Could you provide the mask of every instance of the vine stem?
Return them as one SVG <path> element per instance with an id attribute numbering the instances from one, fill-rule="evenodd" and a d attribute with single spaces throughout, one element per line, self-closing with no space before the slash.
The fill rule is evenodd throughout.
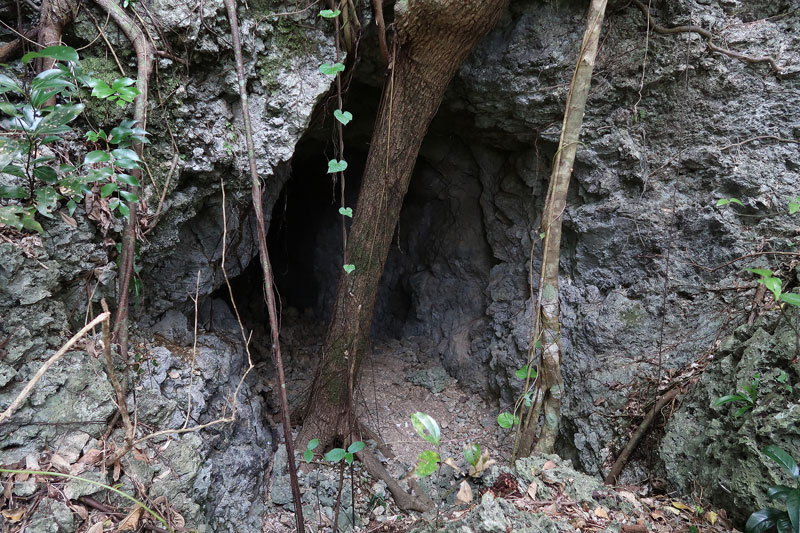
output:
<path id="1" fill-rule="evenodd" d="M 241 39 L 236 10 L 235 0 L 224 0 L 230 24 L 238 78 L 239 90 L 252 186 L 252 200 L 257 223 L 257 233 L 259 256 L 263 274 L 264 292 L 266 297 L 272 341 L 272 355 L 277 375 L 281 414 L 290 480 L 295 510 L 296 528 L 298 533 L 305 532 L 301 497 L 294 454 L 294 449 L 280 344 L 278 319 L 273 286 L 272 272 L 268 252 L 262 202 L 262 189 L 256 163 L 255 152 L 242 55 Z"/>

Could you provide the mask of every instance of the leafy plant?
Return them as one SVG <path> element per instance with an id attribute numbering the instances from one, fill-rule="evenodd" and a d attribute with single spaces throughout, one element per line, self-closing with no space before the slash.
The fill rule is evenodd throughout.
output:
<path id="1" fill-rule="evenodd" d="M 789 374 L 784 370 L 782 370 L 779 375 L 775 378 L 777 382 L 781 384 L 790 394 L 793 393 L 793 386 L 789 382 Z"/>
<path id="2" fill-rule="evenodd" d="M 435 419 L 424 413 L 418 412 L 411 415 L 412 424 L 415 429 L 421 438 L 439 448 L 440 444 L 441 434 L 440 428 Z M 441 460 L 439 451 L 427 450 L 420 453 L 415 470 L 416 474 L 421 477 L 425 477 L 430 475 L 437 470 Z"/>
<path id="3" fill-rule="evenodd" d="M 306 449 L 303 456 L 306 463 L 310 463 L 313 458 L 314 454 L 313 450 L 317 448 L 319 444 L 319 439 L 316 438 L 309 441 Z"/>
<path id="4" fill-rule="evenodd" d="M 739 417 L 756 406 L 760 377 L 757 373 L 750 384 L 743 385 L 743 390 L 733 394 L 723 396 L 714 401 L 713 406 L 720 406 L 727 403 L 742 404 L 733 415 Z"/>
<path id="5" fill-rule="evenodd" d="M 775 277 L 773 272 L 769 269 L 751 268 L 747 271 L 756 274 L 760 276 L 758 282 L 771 291 L 776 302 L 784 302 L 794 306 L 800 307 L 800 294 L 782 292 L 782 282 L 779 277 Z"/>
<path id="6" fill-rule="evenodd" d="M 798 198 L 791 199 L 788 204 L 788 206 L 789 214 L 792 215 L 800 211 L 800 197 L 796 197 Z"/>
<path id="7" fill-rule="evenodd" d="M 64 139 L 73 130 L 68 124 L 80 116 L 85 106 L 81 103 L 71 103 L 80 85 L 92 88 L 94 97 L 116 101 L 119 106 L 126 106 L 139 93 L 130 77 L 113 81 L 112 86 L 82 73 L 77 52 L 67 46 L 52 46 L 23 56 L 23 64 L 40 57 L 57 60 L 55 67 L 36 75 L 29 84 L 5 74 L 0 74 L 0 92 L 6 101 L 0 102 L 0 111 L 9 117 L 0 122 L 12 135 L 0 139 L 0 172 L 18 178 L 24 185 L 0 186 L 0 198 L 22 200 L 25 204 L 0 206 L 0 223 L 14 228 L 43 232 L 42 226 L 35 220 L 36 213 L 47 218 L 52 218 L 61 201 L 66 199 L 69 215 L 73 214 L 79 201 L 92 191 L 90 184 L 100 181 L 99 196 L 107 201 L 108 208 L 120 216 L 130 216 L 126 202 L 138 202 L 137 196 L 119 185 L 139 186 L 138 179 L 128 172 L 140 169 L 141 159 L 131 147 L 134 142 L 147 143 L 144 129 L 134 127 L 135 121 L 124 121 L 108 133 L 102 130 L 87 132 L 86 138 L 97 146 L 85 156 L 83 163 L 77 166 L 65 161 L 56 165 L 55 156 L 46 154 L 45 146 Z M 59 96 L 66 102 L 49 105 L 52 99 Z"/>
<path id="8" fill-rule="evenodd" d="M 363 441 L 356 441 L 351 443 L 346 450 L 342 448 L 334 448 L 325 454 L 325 460 L 333 463 L 337 463 L 343 459 L 348 465 L 353 463 L 354 458 L 354 454 L 357 453 L 363 449 L 365 445 Z M 308 452 L 308 448 L 304 454 L 304 458 Z"/>
<path id="9" fill-rule="evenodd" d="M 768 488 L 768 496 L 770 500 L 777 500 L 785 505 L 786 510 L 779 509 L 774 507 L 767 507 L 751 514 L 745 525 L 745 533 L 763 533 L 775 527 L 779 533 L 800 533 L 800 489 L 797 484 L 800 480 L 800 469 L 794 459 L 784 450 L 771 444 L 765 448 L 763 453 L 773 460 L 787 473 L 794 479 L 795 487 L 791 487 L 784 485 L 776 485 Z"/>
<path id="10" fill-rule="evenodd" d="M 717 200 L 717 201 L 715 205 L 719 207 L 725 206 L 731 204 L 736 204 L 740 206 L 744 207 L 744 204 L 737 198 L 724 198 Z"/>

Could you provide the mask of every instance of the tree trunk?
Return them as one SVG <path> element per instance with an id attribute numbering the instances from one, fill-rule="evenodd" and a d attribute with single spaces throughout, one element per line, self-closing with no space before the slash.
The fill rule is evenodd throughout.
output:
<path id="1" fill-rule="evenodd" d="M 320 363 L 306 408 L 306 415 L 299 445 L 315 437 L 327 446 L 336 437 L 350 437 L 353 416 L 349 393 L 357 380 L 362 356 L 366 350 L 378 286 L 403 201 L 422 141 L 454 74 L 482 37 L 495 25 L 507 0 L 400 0 L 395 5 L 396 45 L 391 72 L 386 79 L 346 251 L 349 262 L 356 269 L 349 274 L 343 272 L 340 277 L 332 320 L 329 326 Z"/>
<path id="2" fill-rule="evenodd" d="M 579 141 L 580 133 L 602 26 L 607 0 L 592 0 L 588 13 L 586 27 L 578 60 L 568 95 L 558 151 L 556 155 L 541 225 L 545 234 L 539 288 L 538 320 L 541 336 L 535 331 L 534 339 L 541 339 L 542 349 L 535 401 L 528 411 L 519 447 L 520 456 L 529 455 L 535 440 L 535 452 L 552 454 L 559 427 L 563 380 L 561 372 L 562 345 L 560 331 L 559 286 L 558 281 L 562 219 L 573 165 Z M 540 412 L 543 416 L 542 432 L 538 431 Z"/>

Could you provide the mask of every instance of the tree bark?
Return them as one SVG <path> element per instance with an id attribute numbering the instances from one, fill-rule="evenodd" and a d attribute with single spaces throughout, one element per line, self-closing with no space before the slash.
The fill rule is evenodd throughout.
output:
<path id="1" fill-rule="evenodd" d="M 468 55 L 499 18 L 508 0 L 400 0 L 395 5 L 396 45 L 392 71 L 386 79 L 346 251 L 349 263 L 355 266 L 353 273 L 340 275 L 332 321 L 328 329 L 321 359 L 306 407 L 304 426 L 299 438 L 300 446 L 312 438 L 319 438 L 327 446 L 336 438 L 348 437 L 354 425 L 349 393 L 357 380 L 362 356 L 366 351 L 377 291 L 402 204 L 422 141 L 441 102 L 449 82 Z"/>
<path id="2" fill-rule="evenodd" d="M 535 339 L 541 338 L 542 348 L 537 386 L 536 401 L 528 411 L 519 445 L 519 455 L 528 456 L 534 443 L 536 453 L 552 453 L 559 429 L 563 379 L 561 372 L 562 349 L 560 332 L 559 285 L 558 281 L 562 220 L 571 175 L 592 77 L 607 0 L 592 0 L 588 11 L 586 27 L 578 60 L 568 95 L 559 146 L 556 156 L 541 225 L 545 234 L 539 288 L 539 328 L 535 328 Z M 539 413 L 543 414 L 543 424 L 539 432 Z"/>

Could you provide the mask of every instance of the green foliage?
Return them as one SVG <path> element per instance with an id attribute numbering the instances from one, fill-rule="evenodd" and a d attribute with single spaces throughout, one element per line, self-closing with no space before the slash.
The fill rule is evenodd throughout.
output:
<path id="1" fill-rule="evenodd" d="M 741 405 L 734 414 L 735 417 L 739 417 L 756 406 L 760 377 L 757 373 L 750 384 L 743 385 L 743 390 L 733 394 L 723 396 L 714 401 L 713 406 L 720 406 L 730 402 L 736 405 Z"/>
<path id="2" fill-rule="evenodd" d="M 106 134 L 103 130 L 87 132 L 86 137 L 90 142 L 103 145 L 87 154 L 82 164 L 76 166 L 68 162 L 57 163 L 55 156 L 42 155 L 47 145 L 61 141 L 73 131 L 70 125 L 84 110 L 83 103 L 73 103 L 79 86 L 91 87 L 93 97 L 115 101 L 121 106 L 127 105 L 138 93 L 131 78 L 119 78 L 110 85 L 83 73 L 76 50 L 66 46 L 53 46 L 23 55 L 23 64 L 40 57 L 56 60 L 54 67 L 38 74 L 28 83 L 0 73 L 0 92 L 5 100 L 0 105 L 0 112 L 7 116 L 0 124 L 12 134 L 0 139 L 0 172 L 18 178 L 24 185 L 0 186 L 0 199 L 22 201 L 23 205 L 15 204 L 0 206 L 0 223 L 19 230 L 24 229 L 42 232 L 42 227 L 35 219 L 35 214 L 51 219 L 63 199 L 72 215 L 79 201 L 91 191 L 90 185 L 100 182 L 100 197 L 107 200 L 109 209 L 119 216 L 130 217 L 129 209 L 125 202 L 138 202 L 138 196 L 119 185 L 139 186 L 138 180 L 127 172 L 140 169 L 141 158 L 130 148 L 135 142 L 147 143 L 144 129 L 134 127 L 134 121 L 126 120 Z M 47 105 L 52 98 L 60 99 L 53 105 Z"/>
<path id="3" fill-rule="evenodd" d="M 344 271 L 348 274 L 352 273 L 355 269 L 355 265 L 351 264 L 344 264 L 343 267 Z"/>
<path id="4" fill-rule="evenodd" d="M 347 125 L 353 118 L 353 114 L 348 111 L 343 111 L 338 109 L 334 111 L 334 117 L 340 122 L 344 125 Z"/>
<path id="5" fill-rule="evenodd" d="M 791 215 L 796 214 L 800 209 L 800 197 L 796 197 L 798 198 L 791 199 L 788 204 L 788 208 L 790 216 Z"/>
<path id="6" fill-rule="evenodd" d="M 716 206 L 719 207 L 725 206 L 731 204 L 736 204 L 741 206 L 744 207 L 744 205 L 739 199 L 735 198 L 723 198 L 725 199 L 720 199 L 716 201 Z"/>
<path id="7" fill-rule="evenodd" d="M 464 447 L 463 456 L 467 463 L 472 466 L 475 467 L 480 459 L 481 455 L 481 449 L 480 445 L 476 443 L 472 443 Z"/>
<path id="8" fill-rule="evenodd" d="M 347 450 L 340 448 L 334 448 L 325 454 L 324 459 L 330 462 L 336 463 L 344 459 L 345 463 L 352 464 L 354 458 L 354 454 L 360 452 L 366 445 L 361 441 L 355 441 L 348 446 Z M 316 441 L 315 448 L 318 443 L 318 439 L 315 439 L 309 443 Z M 308 448 L 303 456 L 307 458 Z M 310 459 L 306 459 L 307 463 Z"/>
<path id="9" fill-rule="evenodd" d="M 341 63 L 337 62 L 332 64 L 324 63 L 319 67 L 319 71 L 323 74 L 329 76 L 335 76 L 339 73 L 345 71 L 345 66 Z"/>
<path id="10" fill-rule="evenodd" d="M 341 11 L 337 9 L 338 10 L 334 10 L 327 9 L 320 11 L 319 16 L 330 19 L 334 18 L 340 15 Z"/>
<path id="11" fill-rule="evenodd" d="M 773 507 L 764 508 L 751 514 L 745 526 L 745 533 L 760 533 L 768 531 L 774 528 L 780 533 L 788 532 L 793 533 L 800 533 L 800 489 L 797 484 L 800 480 L 800 469 L 794 459 L 784 450 L 771 444 L 764 449 L 764 454 L 777 463 L 794 481 L 795 487 L 780 485 L 773 486 L 768 489 L 768 496 L 770 500 L 776 500 L 784 504 L 787 509 L 783 510 Z"/>
<path id="12" fill-rule="evenodd" d="M 421 412 L 418 412 L 411 415 L 412 423 L 414 428 L 421 437 L 428 442 L 437 446 L 440 446 L 440 429 L 438 424 L 435 419 L 426 414 Z"/>
<path id="13" fill-rule="evenodd" d="M 339 213 L 344 216 L 346 216 L 350 218 L 352 218 L 353 214 L 352 208 L 348 207 L 347 208 L 341 207 L 339 209 Z"/>
<path id="14" fill-rule="evenodd" d="M 773 272 L 769 269 L 751 268 L 747 271 L 756 274 L 760 276 L 758 283 L 765 285 L 765 287 L 771 291 L 776 302 L 784 302 L 793 306 L 800 307 L 800 294 L 790 293 L 783 293 L 782 290 L 783 286 L 780 278 L 774 276 Z"/>
<path id="15" fill-rule="evenodd" d="M 327 173 L 335 173 L 342 172 L 346 169 L 348 165 L 346 161 L 342 160 L 338 161 L 334 159 L 329 161 L 328 165 L 328 169 Z"/>
<path id="16" fill-rule="evenodd" d="M 520 422 L 520 418 L 511 413 L 507 412 L 503 412 L 498 415 L 497 420 L 498 424 L 504 429 L 508 429 Z"/>
<path id="17" fill-rule="evenodd" d="M 438 452 L 431 450 L 427 450 L 419 453 L 417 464 L 415 468 L 415 473 L 420 477 L 425 477 L 430 475 L 435 472 L 438 468 L 440 460 L 440 456 Z"/>
<path id="18" fill-rule="evenodd" d="M 317 448 L 319 444 L 319 439 L 316 438 L 309 441 L 307 445 L 307 449 L 304 452 L 304 459 L 307 464 L 312 460 L 314 455 L 313 450 Z"/>

